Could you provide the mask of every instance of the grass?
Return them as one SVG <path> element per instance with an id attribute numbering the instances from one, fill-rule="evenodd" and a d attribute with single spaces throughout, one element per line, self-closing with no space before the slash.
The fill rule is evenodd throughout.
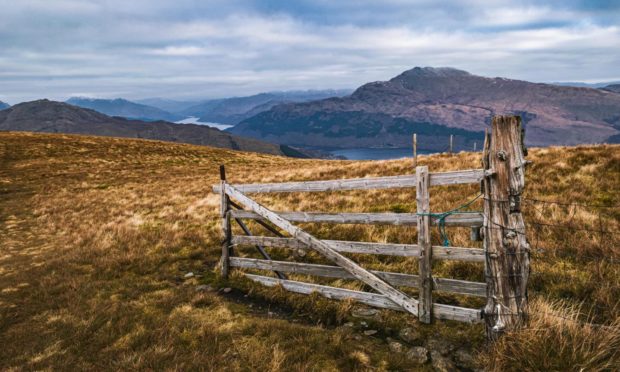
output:
<path id="1" fill-rule="evenodd" d="M 379 331 L 375 337 L 360 336 L 360 326 L 346 327 L 353 303 L 331 301 L 315 296 L 301 296 L 252 284 L 236 273 L 224 282 L 214 269 L 220 254 L 219 197 L 210 193 L 210 186 L 218 181 L 218 166 L 225 163 L 230 182 L 274 182 L 404 174 L 413 173 L 410 160 L 353 162 L 293 159 L 153 141 L 20 133 L 0 133 L 0 345 L 0 369 L 72 369 L 389 370 L 404 370 L 416 368 L 403 354 L 390 352 L 386 340 L 407 325 L 420 331 L 424 339 L 440 337 L 457 347 L 479 353 L 478 364 L 492 370 L 527 369 L 608 370 L 618 363 L 620 272 L 618 243 L 620 234 L 620 209 L 527 202 L 523 208 L 533 249 L 530 294 L 533 302 L 529 328 L 510 334 L 491 348 L 484 344 L 482 327 L 442 321 L 426 327 L 407 315 L 383 310 L 368 326 Z M 620 206 L 620 146 L 605 145 L 531 149 L 528 159 L 534 161 L 526 176 L 526 197 L 572 203 Z M 385 191 L 378 190 L 301 194 L 265 194 L 257 199 L 275 210 L 404 212 L 416 209 L 413 190 Z M 322 238 L 392 242 L 416 241 L 416 229 L 400 227 L 301 225 Z M 444 211 L 477 195 L 478 186 L 434 187 L 431 191 L 431 210 Z M 435 172 L 480 167 L 480 154 L 422 156 L 419 162 Z M 414 259 L 351 255 L 366 268 L 415 273 L 417 265 Z M 455 262 L 436 262 L 433 269 L 436 276 L 483 281 L 481 265 Z M 438 301 L 478 308 L 481 299 L 439 294 Z M 450 228 L 453 245 L 474 246 L 467 229 Z M 313 280 L 354 289 L 364 288 L 354 281 Z M 273 249 L 274 258 L 292 259 L 286 251 Z M 561 225 L 598 232 L 569 230 L 534 223 Z M 214 291 L 195 291 L 197 284 L 210 284 Z M 305 262 L 326 262 L 314 254 L 308 254 Z M 203 277 L 185 280 L 182 276 L 191 271 Z M 253 250 L 241 249 L 238 253 L 257 258 Z M 227 295 L 217 288 L 233 287 Z M 582 322 L 606 325 L 594 328 Z"/>

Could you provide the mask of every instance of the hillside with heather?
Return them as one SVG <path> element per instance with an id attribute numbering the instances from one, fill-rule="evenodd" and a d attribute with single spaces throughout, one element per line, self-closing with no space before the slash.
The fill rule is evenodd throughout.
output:
<path id="1" fill-rule="evenodd" d="M 203 145 L 246 151 L 300 157 L 308 156 L 287 146 L 282 146 L 233 135 L 206 126 L 189 124 L 176 124 L 163 121 L 147 122 L 107 116 L 93 110 L 82 108 L 64 103 L 45 100 L 41 100 L 18 104 L 0 112 L 0 131 L 21 131 L 55 133 L 63 133 L 147 139 Z"/>
<path id="2" fill-rule="evenodd" d="M 530 308 L 529 327 L 505 335 L 494 346 L 485 343 L 483 326 L 437 320 L 431 325 L 420 324 L 415 317 L 391 310 L 374 312 L 353 302 L 340 302 L 258 286 L 235 272 L 225 281 L 217 274 L 221 248 L 220 195 L 211 193 L 211 185 L 219 182 L 218 166 L 225 163 L 230 183 L 277 182 L 412 174 L 412 159 L 361 162 L 296 159 L 183 144 L 132 139 L 40 133 L 0 133 L 0 336 L 0 370 L 53 370 L 70 368 L 82 370 L 334 370 L 515 370 L 615 370 L 620 363 L 620 254 L 618 250 L 620 234 L 620 145 L 530 148 L 522 210 L 531 247 Z M 387 212 L 415 212 L 415 191 L 408 189 L 276 194 L 259 196 L 258 201 L 275 210 Z M 401 243 L 416 241 L 416 229 L 404 226 L 318 225 L 304 224 L 304 228 L 321 238 Z M 478 184 L 434 187 L 430 205 L 433 211 L 446 211 L 480 193 Z M 431 172 L 480 168 L 481 153 L 419 156 L 419 165 L 427 165 Z M 360 255 L 355 259 L 368 269 L 416 274 L 417 258 Z M 438 261 L 433 270 L 437 277 L 484 281 L 481 263 Z M 437 301 L 471 307 L 482 306 L 484 299 L 438 293 Z M 450 240 L 457 246 L 474 246 L 468 228 L 449 228 Z M 315 261 L 317 256 L 298 257 L 289 250 L 269 248 L 275 259 Z M 324 284 L 361 290 L 357 281 L 326 278 Z M 234 249 L 237 256 L 257 257 L 255 249 Z M 439 242 L 439 233 L 433 228 L 432 242 Z M 260 226 L 249 224 L 251 230 L 257 233 Z M 480 200 L 470 208 L 480 209 Z"/>
<path id="3" fill-rule="evenodd" d="M 473 75 L 465 71 L 449 68 L 416 67 L 389 80 L 364 84 L 350 96 L 303 103 L 295 103 L 280 105 L 243 121 L 229 132 L 273 142 L 299 146 L 319 146 L 339 148 L 368 147 L 410 147 L 412 133 L 417 133 L 419 145 L 429 150 L 444 150 L 449 134 L 456 135 L 456 148 L 471 148 L 474 141 L 479 142 L 493 115 L 506 114 L 521 115 L 525 123 L 528 144 L 533 146 L 570 145 L 589 143 L 615 142 L 620 129 L 620 95 L 606 90 L 553 85 L 501 78 L 490 78 Z"/>

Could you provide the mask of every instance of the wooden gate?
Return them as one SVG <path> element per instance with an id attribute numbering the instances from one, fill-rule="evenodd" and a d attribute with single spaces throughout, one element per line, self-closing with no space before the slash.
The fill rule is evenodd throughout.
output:
<path id="1" fill-rule="evenodd" d="M 288 291 L 305 294 L 317 292 L 331 299 L 351 299 L 372 306 L 408 312 L 418 317 L 421 322 L 430 323 L 433 318 L 454 320 L 473 323 L 483 321 L 484 310 L 434 303 L 432 297 L 433 290 L 487 298 L 487 312 L 499 311 L 493 317 L 494 332 L 501 333 L 510 321 L 500 302 L 512 288 L 506 286 L 504 266 L 519 267 L 529 263 L 528 247 L 525 240 L 506 243 L 505 235 L 524 234 L 523 226 L 507 226 L 520 211 L 512 205 L 507 211 L 493 189 L 506 178 L 511 180 L 514 172 L 521 171 L 526 161 L 514 166 L 514 159 L 523 159 L 513 153 L 520 150 L 515 146 L 503 149 L 502 136 L 519 136 L 517 143 L 522 147 L 520 119 L 515 121 L 514 117 L 498 117 L 493 120 L 493 134 L 486 139 L 484 159 L 486 168 L 447 172 L 429 172 L 427 166 L 418 166 L 414 175 L 320 181 L 233 185 L 226 182 L 225 169 L 221 167 L 221 182 L 212 189 L 221 195 L 221 216 L 224 235 L 221 264 L 222 275 L 226 278 L 230 267 L 274 271 L 276 277 L 243 273 L 247 278 L 268 286 L 280 285 Z M 397 188 L 416 188 L 417 213 L 337 213 L 274 211 L 260 204 L 247 195 L 253 193 L 314 192 L 347 190 L 394 189 Z M 293 222 L 347 224 L 383 224 L 418 227 L 418 244 L 401 244 L 328 240 L 319 239 L 293 224 Z M 479 184 L 483 182 L 485 213 L 462 212 L 455 210 L 444 213 L 432 213 L 430 209 L 430 190 L 434 185 Z M 342 253 L 369 254 L 416 257 L 419 265 L 418 275 L 370 270 L 366 270 Z M 477 248 L 431 245 L 431 229 L 433 225 L 469 227 L 478 234 L 482 228 L 485 248 L 492 247 L 494 252 Z M 432 275 L 432 260 L 456 260 L 485 263 L 486 283 L 436 277 Z M 334 264 L 326 265 L 272 260 L 265 247 L 314 250 Z M 378 293 L 353 290 L 289 280 L 284 273 L 360 280 Z M 264 259 L 244 258 L 231 256 L 232 247 L 240 245 L 254 245 L 259 251 Z M 253 236 L 242 220 L 253 219 L 271 232 L 275 237 Z M 419 291 L 418 300 L 404 293 L 396 287 L 416 287 Z M 514 202 L 522 190 L 522 184 L 517 191 L 511 186 L 505 196 Z M 231 224 L 234 219 L 246 235 L 232 235 Z M 499 165 L 491 166 L 495 158 L 508 164 L 498 173 Z M 522 317 L 526 303 L 520 302 L 514 310 Z M 497 218 L 502 221 L 500 227 L 495 226 Z M 504 240 L 498 244 L 489 238 Z M 519 294 L 525 294 L 523 285 Z M 510 218 L 498 218 L 510 214 Z M 284 236 L 278 228 L 289 236 Z"/>

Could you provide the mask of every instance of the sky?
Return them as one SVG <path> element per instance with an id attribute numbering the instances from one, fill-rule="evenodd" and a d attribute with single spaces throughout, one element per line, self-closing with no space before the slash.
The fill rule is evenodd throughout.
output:
<path id="1" fill-rule="evenodd" d="M 13 104 L 41 98 L 64 100 L 72 96 L 137 99 L 151 97 L 186 100 L 249 95 L 263 91 L 354 88 L 371 81 L 386 80 L 416 66 L 452 67 L 489 77 L 498 76 L 540 82 L 574 81 L 593 82 L 620 80 L 620 0 L 505 1 L 499 0 L 343 1 L 331 0 L 272 1 L 146 0 L 0 0 L 0 100 Z"/>

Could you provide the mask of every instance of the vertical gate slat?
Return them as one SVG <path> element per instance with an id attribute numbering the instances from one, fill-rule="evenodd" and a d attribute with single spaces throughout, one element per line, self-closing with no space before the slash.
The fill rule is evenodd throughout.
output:
<path id="1" fill-rule="evenodd" d="M 419 267 L 419 307 L 418 316 L 420 321 L 424 323 L 430 323 L 432 319 L 432 276 L 431 272 L 432 262 L 432 251 L 430 229 L 430 198 L 429 194 L 430 178 L 427 166 L 417 166 L 416 171 L 417 181 L 416 196 L 418 219 L 418 244 L 420 248 Z"/>
<path id="2" fill-rule="evenodd" d="M 225 192 L 226 177 L 224 164 L 220 168 L 221 201 L 220 208 L 220 214 L 223 233 L 221 265 L 221 276 L 227 279 L 230 265 L 229 260 L 229 256 L 231 244 L 232 231 L 231 230 L 230 203 L 228 195 Z"/>

